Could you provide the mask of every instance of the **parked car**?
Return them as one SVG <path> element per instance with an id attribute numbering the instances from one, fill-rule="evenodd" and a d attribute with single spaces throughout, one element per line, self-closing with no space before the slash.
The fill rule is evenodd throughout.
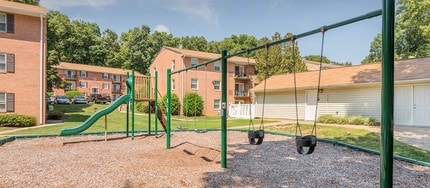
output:
<path id="1" fill-rule="evenodd" d="M 56 103 L 59 104 L 70 104 L 70 100 L 65 96 L 57 96 L 56 99 Z"/>
<path id="2" fill-rule="evenodd" d="M 91 95 L 88 99 L 89 102 L 100 103 L 107 104 L 105 103 L 111 102 L 111 100 L 110 96 L 104 96 L 100 94 L 91 94 Z"/>
<path id="3" fill-rule="evenodd" d="M 87 98 L 84 96 L 75 96 L 72 101 L 73 101 L 74 104 L 87 104 L 88 102 Z"/>

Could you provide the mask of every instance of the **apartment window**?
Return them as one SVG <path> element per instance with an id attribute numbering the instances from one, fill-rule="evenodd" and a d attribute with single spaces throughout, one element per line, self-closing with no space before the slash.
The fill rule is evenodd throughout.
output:
<path id="1" fill-rule="evenodd" d="M 13 54 L 0 53 L 0 72 L 4 72 L 13 73 L 15 72 L 14 66 L 15 62 L 15 55 Z"/>
<path id="2" fill-rule="evenodd" d="M 105 79 L 109 79 L 109 74 L 107 73 L 103 73 L 102 78 Z"/>
<path id="3" fill-rule="evenodd" d="M 215 91 L 219 91 L 220 89 L 220 81 L 216 80 L 218 81 L 213 81 L 213 87 Z"/>
<path id="4" fill-rule="evenodd" d="M 121 90 L 121 85 L 119 84 L 113 84 L 112 86 L 112 90 L 115 92 L 120 92 Z"/>
<path id="5" fill-rule="evenodd" d="M 116 82 L 120 82 L 121 80 L 121 76 L 119 75 L 112 75 L 112 81 Z"/>
<path id="6" fill-rule="evenodd" d="M 191 66 L 195 66 L 198 65 L 198 58 L 191 58 Z"/>
<path id="7" fill-rule="evenodd" d="M 221 71 L 221 66 L 219 61 L 215 61 L 217 62 L 214 62 L 214 71 L 219 72 Z"/>
<path id="8" fill-rule="evenodd" d="M 14 33 L 14 15 L 10 14 L 0 13 L 0 32 Z"/>
<path id="9" fill-rule="evenodd" d="M 176 65 L 174 64 L 176 63 L 174 58 L 172 61 L 172 65 L 171 69 L 174 70 L 175 70 Z"/>
<path id="10" fill-rule="evenodd" d="M 81 88 L 87 88 L 87 82 L 79 82 L 80 89 Z"/>
<path id="11" fill-rule="evenodd" d="M 103 89 L 109 89 L 109 83 L 103 83 L 102 86 Z"/>
<path id="12" fill-rule="evenodd" d="M 68 82 L 66 87 L 64 88 L 67 90 L 72 90 L 76 89 L 76 83 L 74 82 Z"/>
<path id="13" fill-rule="evenodd" d="M 80 71 L 80 77 L 87 77 L 87 71 Z"/>
<path id="14" fill-rule="evenodd" d="M 221 101 L 220 99 L 214 99 L 214 109 L 220 109 L 220 105 Z"/>
<path id="15" fill-rule="evenodd" d="M 175 83 L 175 79 L 172 79 L 171 85 L 171 89 L 174 90 L 175 90 L 175 86 L 176 88 L 175 84 L 176 85 Z"/>
<path id="16" fill-rule="evenodd" d="M 194 90 L 198 90 L 198 79 L 191 79 L 191 89 Z"/>
<path id="17" fill-rule="evenodd" d="M 0 112 L 14 112 L 14 97 L 15 97 L 14 93 L 0 93 Z"/>
<path id="18" fill-rule="evenodd" d="M 65 70 L 64 73 L 66 78 L 76 78 L 76 72 L 73 70 Z"/>

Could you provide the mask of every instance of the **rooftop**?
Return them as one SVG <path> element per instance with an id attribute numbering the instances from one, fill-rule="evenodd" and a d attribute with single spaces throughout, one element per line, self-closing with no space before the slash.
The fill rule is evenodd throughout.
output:
<path id="1" fill-rule="evenodd" d="M 36 17 L 42 16 L 45 17 L 46 15 L 46 9 L 43 7 L 31 5 L 3 0 L 0 0 L 0 12 L 12 13 L 19 14 Z"/>
<path id="2" fill-rule="evenodd" d="M 75 70 L 92 72 L 109 73 L 111 74 L 126 75 L 128 71 L 130 75 L 131 74 L 131 70 L 116 68 L 105 67 L 99 66 L 90 65 L 73 63 L 64 62 L 60 62 L 60 64 L 54 67 L 58 69 L 69 70 Z M 141 76 L 145 76 L 144 75 L 136 71 L 135 70 L 135 75 Z"/>
<path id="3" fill-rule="evenodd" d="M 222 57 L 221 56 L 221 54 L 220 54 L 205 52 L 191 50 L 168 47 L 167 48 L 166 46 L 162 48 L 165 49 L 172 51 L 176 53 L 182 54 L 186 57 L 193 57 L 197 58 L 210 60 L 218 58 Z M 232 57 L 228 59 L 229 62 L 242 63 L 248 63 L 248 58 L 241 57 L 235 56 L 237 57 Z M 251 64 L 255 64 L 255 60 L 253 58 L 249 58 L 249 63 Z"/>

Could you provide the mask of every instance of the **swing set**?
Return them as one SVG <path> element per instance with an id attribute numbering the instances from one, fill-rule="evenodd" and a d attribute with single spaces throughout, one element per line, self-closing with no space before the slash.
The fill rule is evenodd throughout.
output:
<path id="1" fill-rule="evenodd" d="M 343 26 L 382 15 L 383 25 L 382 33 L 383 43 L 382 81 L 381 140 L 381 161 L 380 174 L 381 186 L 388 187 L 392 187 L 393 171 L 393 103 L 394 79 L 394 1 L 387 0 L 383 0 L 383 9 L 370 12 L 366 14 L 353 18 L 330 25 L 325 26 L 287 38 L 271 42 L 267 44 L 244 50 L 228 55 L 226 50 L 222 50 L 222 57 L 210 61 L 173 72 L 169 68 L 167 71 L 167 103 L 166 148 L 170 150 L 171 118 L 170 112 L 171 88 L 171 76 L 178 73 L 216 62 L 221 60 L 221 91 L 222 95 L 221 100 L 221 168 L 227 168 L 227 100 L 227 62 L 228 58 L 245 54 L 261 49 L 266 48 L 266 64 L 267 62 L 268 47 L 278 45 L 289 41 L 293 42 L 298 39 L 318 33 L 322 33 L 320 68 L 319 73 L 316 104 L 318 104 L 321 76 L 321 64 L 323 55 L 324 35 L 328 30 Z M 295 76 L 296 68 L 294 68 L 295 97 L 296 109 L 296 142 L 297 152 L 301 154 L 310 154 L 314 152 L 317 143 L 316 126 L 315 121 L 311 134 L 303 136 L 298 122 L 297 109 L 297 93 Z M 262 111 L 262 118 L 259 129 L 255 130 L 251 119 L 249 125 L 248 137 L 250 144 L 258 145 L 262 143 L 264 138 L 264 126 L 263 122 L 266 87 L 266 83 L 264 80 L 264 87 Z M 308 148 L 307 152 L 304 148 Z M 295 49 L 293 44 L 293 51 Z M 315 114 L 317 115 L 317 108 Z M 296 60 L 294 59 L 294 65 Z"/>

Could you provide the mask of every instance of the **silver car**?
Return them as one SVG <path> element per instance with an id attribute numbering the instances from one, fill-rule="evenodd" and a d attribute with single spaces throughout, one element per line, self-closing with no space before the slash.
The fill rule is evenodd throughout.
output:
<path id="1" fill-rule="evenodd" d="M 70 100 L 65 96 L 57 96 L 56 101 L 57 104 L 70 104 Z"/>

